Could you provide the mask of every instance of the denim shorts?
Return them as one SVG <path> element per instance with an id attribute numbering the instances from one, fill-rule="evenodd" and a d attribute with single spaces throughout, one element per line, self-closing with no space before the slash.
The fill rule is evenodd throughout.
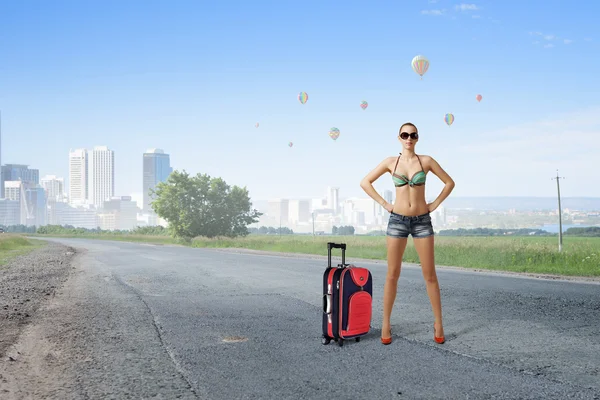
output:
<path id="1" fill-rule="evenodd" d="M 430 213 L 423 214 L 418 216 L 405 216 L 391 212 L 390 215 L 386 235 L 395 238 L 407 238 L 410 233 L 413 238 L 422 238 L 434 235 L 434 231 L 432 225 Z"/>

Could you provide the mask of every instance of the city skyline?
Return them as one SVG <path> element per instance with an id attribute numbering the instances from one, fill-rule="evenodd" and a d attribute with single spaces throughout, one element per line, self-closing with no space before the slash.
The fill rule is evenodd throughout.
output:
<path id="1" fill-rule="evenodd" d="M 68 168 L 61 155 L 68 148 L 90 148 L 102 142 L 115 151 L 116 194 L 142 193 L 142 168 L 136 156 L 149 147 L 168 149 L 174 156 L 173 169 L 223 178 L 229 185 L 246 186 L 252 198 L 317 196 L 326 185 L 339 187 L 350 196 L 361 196 L 360 180 L 385 157 L 399 154 L 397 135 L 400 124 L 408 120 L 417 124 L 421 137 L 415 151 L 433 156 L 457 183 L 451 196 L 553 196 L 555 189 L 550 178 L 560 171 L 564 196 L 600 196 L 593 165 L 600 151 L 600 105 L 595 94 L 600 88 L 594 72 L 600 69 L 600 41 L 594 19 L 600 5 L 588 2 L 580 7 L 565 7 L 552 3 L 540 8 L 530 3 L 475 1 L 466 8 L 445 0 L 433 4 L 426 0 L 365 7 L 365 3 L 340 3 L 304 2 L 300 4 L 217 3 L 207 12 L 200 3 L 183 1 L 182 6 L 134 1 L 119 6 L 119 13 L 107 13 L 104 4 L 40 3 L 33 9 L 14 1 L 1 5 L 5 20 L 0 29 L 0 44 L 3 49 L 0 102 L 3 136 L 1 163 L 28 163 L 46 173 L 67 177 Z M 411 59 L 420 53 L 431 62 L 422 80 L 411 68 Z M 435 197 L 442 185 L 431 173 L 427 181 L 427 196 Z M 380 192 L 393 187 L 387 175 L 375 184 Z M 327 135 L 332 126 L 341 130 L 336 142 Z M 444 115 L 450 112 L 456 117 L 451 127 L 444 122 Z M 298 92 L 309 93 L 305 105 L 298 102 Z M 160 19 L 161 31 L 146 22 Z M 331 21 L 339 21 L 340 12 L 344 19 L 331 31 Z M 301 21 L 305 29 L 288 29 Z M 277 8 L 278 19 L 272 19 L 271 8 Z M 364 110 L 359 106 L 364 99 L 370 105 Z M 401 30 L 398 26 L 397 15 L 403 15 Z M 510 4 L 521 10 L 515 16 Z"/>

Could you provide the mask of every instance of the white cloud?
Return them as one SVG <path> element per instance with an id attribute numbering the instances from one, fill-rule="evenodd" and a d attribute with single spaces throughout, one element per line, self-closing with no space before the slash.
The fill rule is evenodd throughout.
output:
<path id="1" fill-rule="evenodd" d="M 469 4 L 464 3 L 460 4 L 455 6 L 455 7 L 457 10 L 464 11 L 468 11 L 479 10 L 478 6 L 474 4 Z"/>
<path id="2" fill-rule="evenodd" d="M 480 15 L 472 15 L 472 18 L 477 19 L 481 18 L 480 17 Z"/>
<path id="3" fill-rule="evenodd" d="M 568 45 L 574 42 L 573 40 L 569 39 L 563 39 L 553 34 L 541 33 L 543 32 L 537 31 L 531 31 L 530 30 L 529 35 L 541 38 L 548 42 L 561 42 L 566 45 Z M 554 43 L 550 43 L 544 46 L 546 48 L 550 48 L 554 47 Z M 539 44 L 539 40 L 538 42 L 537 40 L 532 43 L 535 44 Z"/>
<path id="4" fill-rule="evenodd" d="M 587 37 L 583 39 L 586 41 L 589 42 L 593 41 L 592 40 L 592 39 L 588 37 Z"/>
<path id="5" fill-rule="evenodd" d="M 432 9 L 434 10 L 422 10 L 421 13 L 425 15 L 434 15 L 436 16 L 443 15 L 444 11 L 442 10 L 436 9 Z"/>
<path id="6" fill-rule="evenodd" d="M 429 0 L 429 3 L 433 4 L 438 2 L 438 0 Z"/>
<path id="7" fill-rule="evenodd" d="M 546 44 L 545 43 L 544 48 L 550 48 L 554 47 L 554 44 L 550 43 Z"/>
<path id="8" fill-rule="evenodd" d="M 600 106 L 565 114 L 535 122 L 519 125 L 509 126 L 496 130 L 484 131 L 470 136 L 468 141 L 459 141 L 446 147 L 447 154 L 469 154 L 467 160 L 453 157 L 449 158 L 448 170 L 456 179 L 457 185 L 462 181 L 496 182 L 503 187 L 492 189 L 492 184 L 480 188 L 494 194 L 502 191 L 503 195 L 540 196 L 551 195 L 556 186 L 547 186 L 558 168 L 562 177 L 566 176 L 569 181 L 564 196 L 600 196 L 600 186 L 593 184 L 598 181 L 597 171 L 589 166 L 597 164 L 597 158 L 600 151 Z"/>

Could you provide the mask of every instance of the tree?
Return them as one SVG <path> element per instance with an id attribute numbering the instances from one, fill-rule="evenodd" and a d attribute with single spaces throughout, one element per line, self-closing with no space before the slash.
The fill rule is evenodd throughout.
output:
<path id="1" fill-rule="evenodd" d="M 169 230 L 173 236 L 188 239 L 198 236 L 214 237 L 219 236 L 225 236 L 229 237 L 244 236 L 248 234 L 247 225 L 257 222 L 262 213 L 250 208 L 252 206 L 247 189 L 236 186 L 230 187 L 222 178 L 212 178 L 206 174 L 198 174 L 192 177 L 184 170 L 183 172 L 175 171 L 170 174 L 166 182 L 160 182 L 151 193 L 154 200 L 150 203 L 157 215 L 168 222 Z"/>
<path id="2" fill-rule="evenodd" d="M 344 226 L 336 227 L 338 226 L 333 226 L 332 231 L 332 235 L 339 235 L 343 236 L 348 235 L 354 235 L 356 229 L 352 226 Z"/>

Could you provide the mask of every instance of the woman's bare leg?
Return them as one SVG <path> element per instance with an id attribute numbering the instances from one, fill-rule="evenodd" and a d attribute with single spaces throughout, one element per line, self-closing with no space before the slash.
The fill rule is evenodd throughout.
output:
<path id="1" fill-rule="evenodd" d="M 397 286 L 400 275 L 402 258 L 407 244 L 407 238 L 393 238 L 388 235 L 386 239 L 387 249 L 387 258 L 388 268 L 386 280 L 384 285 L 383 304 L 383 320 L 381 338 L 389 338 L 390 336 L 391 321 L 390 323 L 392 309 L 394 304 L 397 292 Z"/>
<path id="2" fill-rule="evenodd" d="M 434 318 L 435 336 L 440 337 L 444 336 L 440 290 L 435 268 L 434 253 L 434 236 L 432 235 L 424 238 L 414 238 L 414 245 L 419 257 L 422 269 L 423 276 L 425 280 L 427 292 L 430 300 Z"/>

